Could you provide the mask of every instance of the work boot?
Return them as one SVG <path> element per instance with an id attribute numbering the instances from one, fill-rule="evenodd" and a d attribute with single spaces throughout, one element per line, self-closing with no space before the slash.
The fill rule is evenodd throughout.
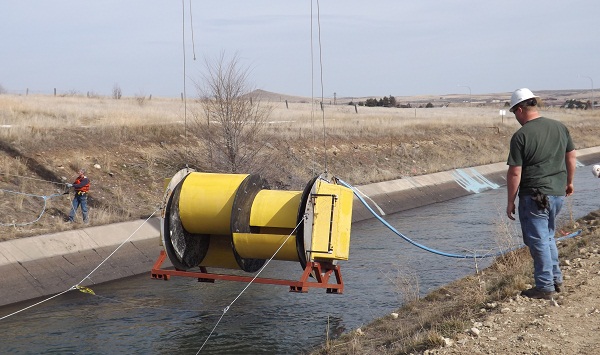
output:
<path id="1" fill-rule="evenodd" d="M 534 287 L 527 290 L 522 291 L 521 294 L 523 296 L 534 299 L 544 299 L 549 300 L 553 299 L 553 297 L 555 293 L 554 291 L 547 292 L 543 291 L 540 290 L 535 287 Z"/>
<path id="2" fill-rule="evenodd" d="M 558 293 L 560 293 L 562 290 L 562 283 L 554 283 L 555 292 Z"/>

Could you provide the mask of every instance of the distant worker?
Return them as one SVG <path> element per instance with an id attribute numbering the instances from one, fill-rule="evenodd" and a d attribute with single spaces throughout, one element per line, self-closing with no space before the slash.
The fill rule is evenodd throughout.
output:
<path id="1" fill-rule="evenodd" d="M 533 261 L 535 286 L 530 289 L 522 291 L 521 295 L 531 298 L 552 299 L 555 293 L 561 291 L 563 277 L 559 266 L 558 253 L 555 238 L 555 228 L 556 218 L 562 207 L 565 195 L 570 196 L 574 191 L 573 180 L 576 167 L 576 151 L 568 129 L 560 122 L 539 115 L 538 110 L 539 98 L 526 88 L 516 90 L 512 95 L 509 111 L 513 113 L 522 127 L 512 136 L 510 143 L 510 151 L 507 162 L 509 166 L 507 174 L 507 190 L 508 200 L 506 213 L 509 219 L 514 220 L 516 198 L 518 193 L 519 198 L 518 213 L 524 242 L 529 248 Z"/>
<path id="2" fill-rule="evenodd" d="M 81 206 L 81 209 L 83 217 L 83 222 L 87 224 L 89 222 L 88 213 L 87 199 L 90 185 L 90 181 L 85 175 L 86 170 L 83 168 L 81 168 L 78 173 L 78 177 L 73 184 L 67 184 L 68 187 L 73 187 L 75 195 L 72 202 L 71 209 L 69 215 L 69 222 L 74 222 L 76 213 L 79 206 Z"/>

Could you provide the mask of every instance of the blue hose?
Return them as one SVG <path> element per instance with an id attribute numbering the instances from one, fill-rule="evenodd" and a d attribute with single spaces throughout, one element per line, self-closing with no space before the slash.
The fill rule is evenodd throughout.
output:
<path id="1" fill-rule="evenodd" d="M 494 253 L 482 254 L 456 254 L 439 251 L 428 247 L 412 240 L 398 231 L 374 211 L 358 193 L 356 189 L 341 179 L 337 178 L 335 179 L 342 185 L 352 190 L 354 194 L 371 213 L 376 218 L 394 233 L 406 241 L 415 246 L 432 253 L 443 256 L 455 258 L 470 259 L 497 257 L 517 249 L 522 248 L 524 244 L 519 245 L 515 247 Z M 558 238 L 557 241 L 559 241 L 575 237 L 581 234 L 583 230 L 579 230 L 568 235 Z"/>

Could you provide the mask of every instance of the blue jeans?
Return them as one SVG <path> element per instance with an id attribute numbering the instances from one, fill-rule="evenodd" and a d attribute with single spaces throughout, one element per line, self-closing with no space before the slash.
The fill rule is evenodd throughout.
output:
<path id="1" fill-rule="evenodd" d="M 562 272 L 559 267 L 558 252 L 555 239 L 555 225 L 556 217 L 559 213 L 563 204 L 564 196 L 548 196 L 549 202 L 549 208 L 544 210 L 539 210 L 535 201 L 529 196 L 521 196 L 519 200 L 518 212 L 523 236 L 524 244 L 528 246 L 534 263 L 534 277 L 536 289 L 546 292 L 554 291 L 554 284 L 563 282 Z"/>
<path id="2" fill-rule="evenodd" d="M 76 193 L 74 198 L 72 202 L 72 207 L 69 216 L 69 221 L 74 222 L 75 218 L 76 212 L 79 206 L 81 206 L 82 213 L 83 215 L 83 219 L 84 223 L 88 223 L 88 216 L 87 197 L 87 193 L 80 194 Z"/>

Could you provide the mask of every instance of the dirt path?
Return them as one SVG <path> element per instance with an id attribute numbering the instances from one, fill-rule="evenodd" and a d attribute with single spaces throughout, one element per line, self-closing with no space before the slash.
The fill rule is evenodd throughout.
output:
<path id="1" fill-rule="evenodd" d="M 424 354 L 598 354 L 600 345 L 600 242 L 594 241 L 579 249 L 579 257 L 568 260 L 562 260 L 565 286 L 561 293 L 552 301 L 531 299 L 515 296 L 504 302 L 490 305 L 490 310 L 481 311 L 490 313 L 482 321 L 474 322 L 472 328 L 459 335 L 458 339 L 450 340 L 448 345 L 441 349 L 425 351 Z"/>

